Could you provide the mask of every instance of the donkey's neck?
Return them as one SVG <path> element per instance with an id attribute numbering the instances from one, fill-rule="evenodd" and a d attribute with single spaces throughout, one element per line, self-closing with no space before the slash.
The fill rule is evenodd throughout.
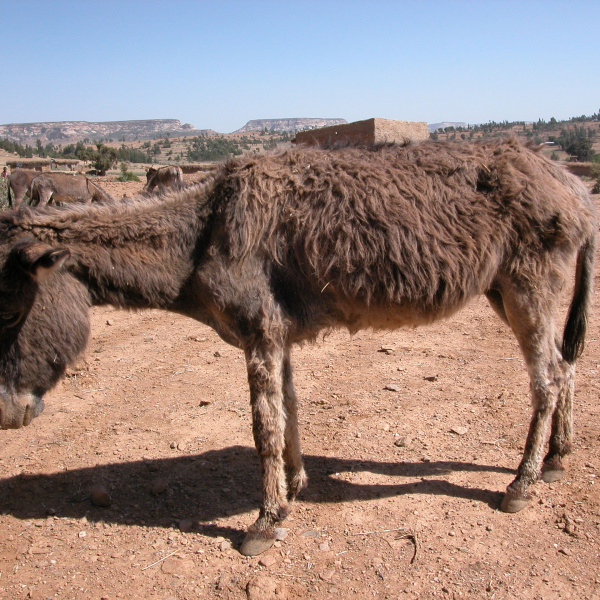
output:
<path id="1" fill-rule="evenodd" d="M 196 193 L 182 192 L 173 194 L 162 200 L 135 201 L 101 206 L 96 205 L 28 214 L 28 223 L 22 222 L 23 227 L 40 240 L 50 244 L 67 247 L 72 252 L 67 267 L 89 289 L 92 304 L 112 304 L 119 307 L 140 308 L 170 308 L 186 284 L 202 251 L 203 232 L 210 215 L 208 203 Z"/>

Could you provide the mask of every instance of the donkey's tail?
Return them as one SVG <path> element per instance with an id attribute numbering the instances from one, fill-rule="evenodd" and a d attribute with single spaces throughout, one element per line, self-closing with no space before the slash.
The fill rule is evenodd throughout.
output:
<path id="1" fill-rule="evenodd" d="M 13 207 L 13 200 L 11 196 L 11 187 L 10 182 L 6 182 L 8 183 L 7 188 L 7 197 L 8 205 L 9 207 Z"/>
<path id="2" fill-rule="evenodd" d="M 562 351 L 563 359 L 570 364 L 574 363 L 582 353 L 584 348 L 588 313 L 591 300 L 594 275 L 595 240 L 591 238 L 586 240 L 579 250 L 577 258 L 576 273 L 574 292 L 567 318 L 562 341 Z"/>

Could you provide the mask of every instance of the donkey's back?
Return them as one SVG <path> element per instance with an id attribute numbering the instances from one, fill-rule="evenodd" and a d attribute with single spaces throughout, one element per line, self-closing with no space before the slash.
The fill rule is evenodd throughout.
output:
<path id="1" fill-rule="evenodd" d="M 281 155 L 232 163 L 224 180 L 227 190 L 225 234 L 228 254 L 234 261 L 265 251 L 271 258 L 275 290 L 295 326 L 294 336 L 309 337 L 323 327 L 344 325 L 354 330 L 369 326 L 390 328 L 427 322 L 452 314 L 474 296 L 488 293 L 509 279 L 543 287 L 545 295 L 557 292 L 570 260 L 577 253 L 582 241 L 595 238 L 595 212 L 584 185 L 540 154 L 511 141 L 498 144 L 423 144 L 409 148 L 353 149 L 326 151 L 300 149 Z"/>

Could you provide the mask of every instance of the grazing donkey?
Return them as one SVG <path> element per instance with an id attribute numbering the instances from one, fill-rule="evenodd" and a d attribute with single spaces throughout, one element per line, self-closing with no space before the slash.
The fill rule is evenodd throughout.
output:
<path id="1" fill-rule="evenodd" d="M 114 202 L 113 198 L 98 185 L 82 174 L 54 173 L 44 173 L 33 179 L 30 185 L 31 205 L 35 206 L 51 204 L 61 204 L 77 202 L 81 203 L 100 202 Z"/>
<path id="2" fill-rule="evenodd" d="M 149 168 L 146 174 L 147 181 L 143 191 L 148 193 L 153 192 L 158 187 L 159 191 L 163 191 L 167 188 L 180 189 L 184 186 L 184 182 L 182 169 L 179 166 L 171 165 L 157 169 L 153 167 Z"/>
<path id="3" fill-rule="evenodd" d="M 544 156 L 511 140 L 498 143 L 429 143 L 403 148 L 317 150 L 297 149 L 280 154 L 229 161 L 206 184 L 164 195 L 115 204 L 14 211 L 0 215 L 0 421 L 2 428 L 20 428 L 43 411 L 43 397 L 87 344 L 90 305 L 108 304 L 130 308 L 161 308 L 187 315 L 214 328 L 224 340 L 245 350 L 255 441 L 261 467 L 262 499 L 259 517 L 249 530 L 240 552 L 254 556 L 272 545 L 275 525 L 288 514 L 288 503 L 307 484 L 300 449 L 290 354 L 292 343 L 315 339 L 321 330 L 335 327 L 388 329 L 427 323 L 452 314 L 482 293 L 519 341 L 531 380 L 533 414 L 521 464 L 500 505 L 505 512 L 518 512 L 531 500 L 527 489 L 541 476 L 551 482 L 563 476 L 563 458 L 571 449 L 574 364 L 583 348 L 592 283 L 597 224 L 595 211 L 583 183 Z M 557 332 L 553 318 L 558 293 L 574 266 L 575 287 L 563 334 Z M 549 427 L 549 449 L 543 459 Z"/>
<path id="4" fill-rule="evenodd" d="M 30 195 L 30 187 L 33 180 L 40 175 L 40 171 L 19 168 L 10 174 L 8 178 L 8 201 L 9 207 L 18 208 L 26 195 Z"/>

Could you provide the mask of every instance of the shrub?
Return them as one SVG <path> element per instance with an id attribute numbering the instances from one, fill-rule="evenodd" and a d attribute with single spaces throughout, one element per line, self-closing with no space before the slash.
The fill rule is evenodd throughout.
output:
<path id="1" fill-rule="evenodd" d="M 128 170 L 128 166 L 126 162 L 121 162 L 120 168 L 122 175 L 115 180 L 123 182 L 130 181 L 140 181 L 139 177 L 132 172 Z"/>

